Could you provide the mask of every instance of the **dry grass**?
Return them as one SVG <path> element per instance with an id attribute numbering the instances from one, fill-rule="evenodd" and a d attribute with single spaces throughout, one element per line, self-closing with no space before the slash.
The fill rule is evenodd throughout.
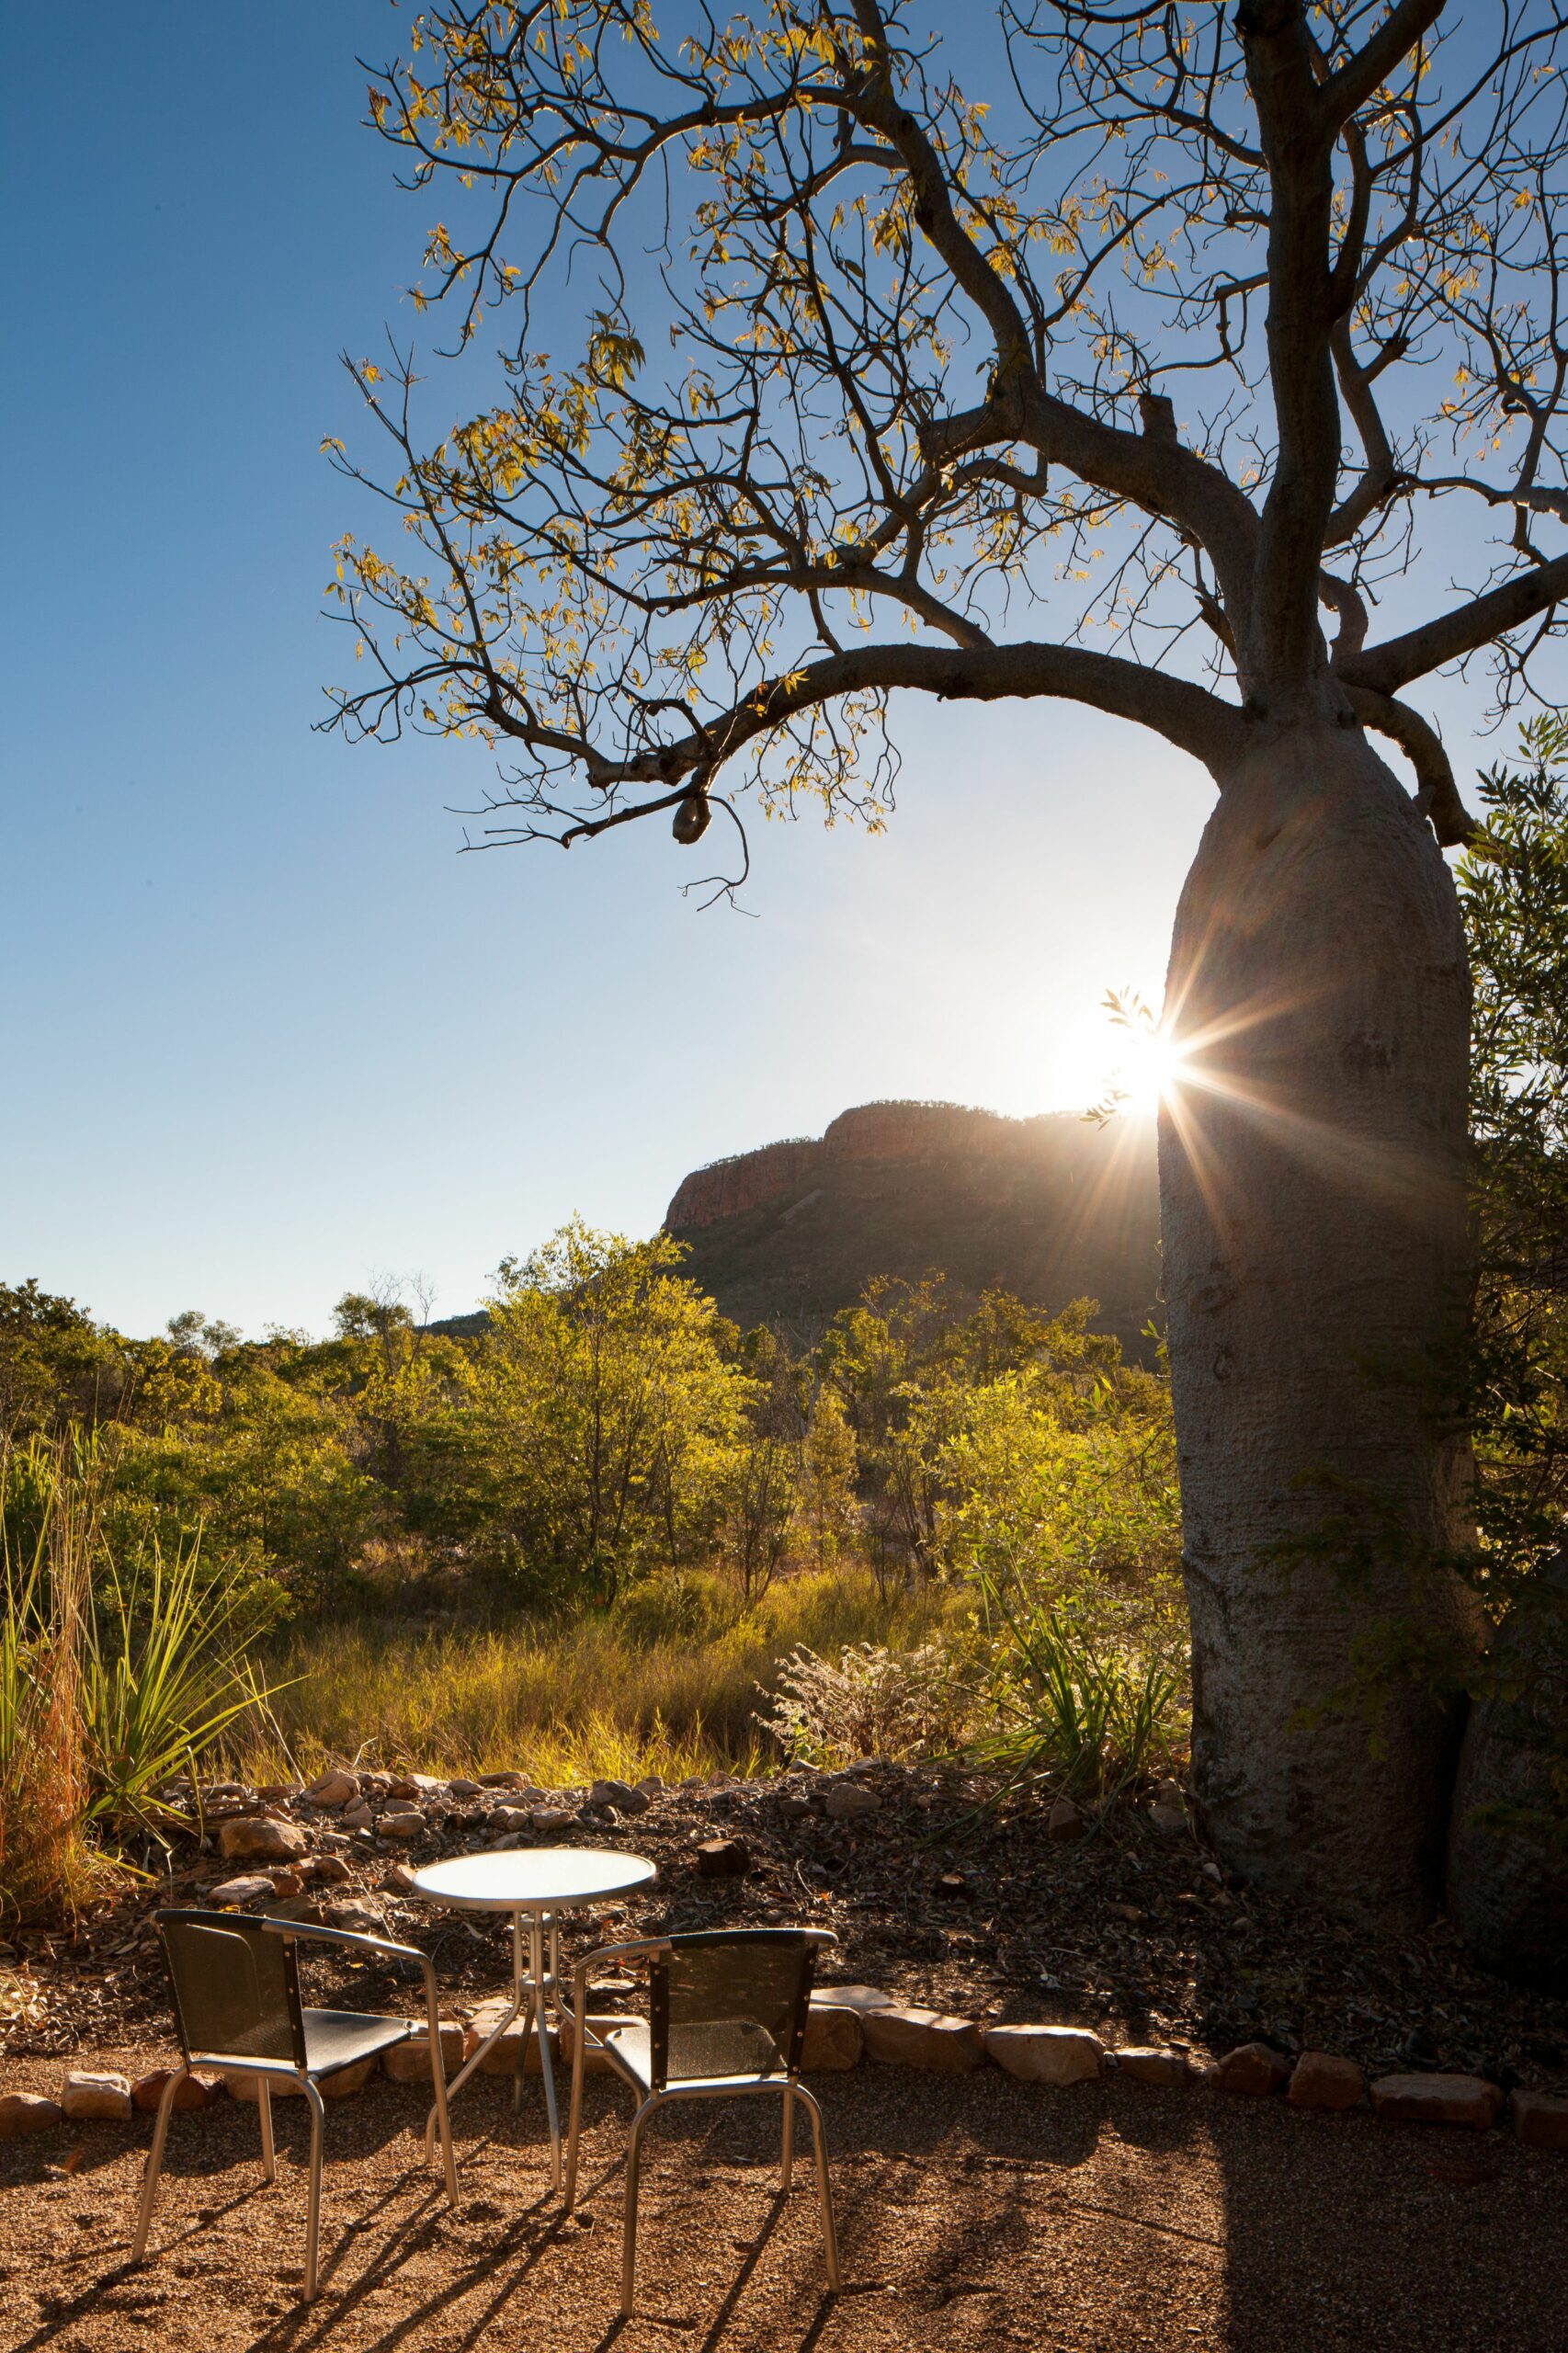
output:
<path id="1" fill-rule="evenodd" d="M 517 1768 L 549 1788 L 605 1775 L 633 1779 L 655 1771 L 669 1780 L 708 1771 L 756 1772 L 778 1761 L 753 1719 L 780 1660 L 801 1643 L 828 1654 L 862 1640 L 914 1648 L 958 1607 L 952 1597 L 935 1590 L 882 1597 L 869 1576 L 853 1573 L 800 1574 L 780 1582 L 752 1611 L 738 1611 L 717 1579 L 687 1580 L 671 1595 L 642 1595 L 619 1609 L 565 1621 L 526 1619 L 487 1627 L 353 1621 L 303 1627 L 279 1644 L 267 1663 L 269 1678 L 290 1687 L 275 1695 L 268 1716 L 250 1716 L 227 1743 L 231 1763 L 249 1779 L 312 1774 L 334 1757 L 457 1774 Z"/>

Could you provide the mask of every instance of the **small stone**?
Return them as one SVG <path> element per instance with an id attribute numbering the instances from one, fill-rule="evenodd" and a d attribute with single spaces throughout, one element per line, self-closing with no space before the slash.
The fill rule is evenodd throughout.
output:
<path id="1" fill-rule="evenodd" d="M 1359 2106 L 1365 2092 L 1365 2080 L 1360 2067 L 1349 2058 L 1313 2051 L 1302 2052 L 1291 2075 L 1286 2095 L 1289 2103 L 1298 2109 L 1336 2111 L 1349 2110 Z"/>
<path id="2" fill-rule="evenodd" d="M 271 1874 L 269 1882 L 273 1895 L 280 1897 L 296 1896 L 302 1893 L 305 1882 L 301 1873 L 293 1870 L 282 1869 Z"/>
<path id="3" fill-rule="evenodd" d="M 493 1809 L 487 1817 L 489 1826 L 495 1831 L 510 1835 L 519 1834 L 535 1826 L 535 1817 L 530 1810 L 501 1804 Z"/>
<path id="4" fill-rule="evenodd" d="M 1141 1923 L 1146 1916 L 1142 1909 L 1131 1903 L 1111 1903 L 1108 1908 L 1113 1915 L 1131 1924 Z"/>
<path id="5" fill-rule="evenodd" d="M 0 2094 L 0 2140 L 24 2137 L 45 2130 L 63 2120 L 64 2111 L 61 2104 L 44 2097 L 24 2092 Z"/>
<path id="6" fill-rule="evenodd" d="M 347 1827 L 355 1830 L 370 1830 L 374 1818 L 369 1802 L 361 1796 L 345 1810 L 341 1818 Z"/>
<path id="7" fill-rule="evenodd" d="M 350 1866 L 341 1856 L 324 1855 L 313 1859 L 310 1872 L 311 1880 L 325 1884 L 339 1884 L 349 1881 L 352 1875 Z"/>
<path id="8" fill-rule="evenodd" d="M 850 2070 L 859 2063 L 865 2049 L 862 2018 L 852 2008 L 832 2006 L 813 1995 L 808 2013 L 801 2065 L 805 2072 L 834 2072 Z"/>
<path id="9" fill-rule="evenodd" d="M 1169 2047 L 1132 2046 L 1120 2048 L 1112 2052 L 1118 2073 L 1134 2081 L 1161 2087 L 1182 2088 L 1188 2080 L 1188 2063 L 1185 2052 Z"/>
<path id="10" fill-rule="evenodd" d="M 831 1820 L 841 1822 L 860 1819 L 881 1812 L 882 1802 L 876 1792 L 852 1782 L 837 1782 L 827 1790 L 824 1800 L 824 1810 Z"/>
<path id="11" fill-rule="evenodd" d="M 939 1896 L 950 1901 L 961 1901 L 969 1899 L 973 1892 L 962 1871 L 949 1870 L 939 1874 L 936 1883 L 936 1892 Z"/>
<path id="12" fill-rule="evenodd" d="M 1505 2097 L 1499 2086 L 1483 2078 L 1465 2075 L 1440 2074 L 1393 2075 L 1379 2078 L 1369 2086 L 1373 2111 L 1381 2118 L 1395 2120 L 1451 2124 L 1484 2131 L 1496 2122 Z"/>
<path id="13" fill-rule="evenodd" d="M 306 1793 L 312 1804 L 330 1809 L 340 1809 L 358 1796 L 360 1788 L 358 1777 L 354 1772 L 335 1768 L 312 1785 Z"/>
<path id="14" fill-rule="evenodd" d="M 478 1776 L 479 1786 L 487 1789 L 500 1789 L 515 1790 L 526 1790 L 529 1785 L 524 1776 L 514 1768 L 504 1771 Z"/>
<path id="15" fill-rule="evenodd" d="M 1185 1831 L 1187 1826 L 1187 1808 L 1179 1787 L 1174 1780 L 1166 1779 L 1157 1785 L 1151 1803 L 1150 1819 L 1156 1830 L 1165 1835 L 1172 1835 Z"/>
<path id="16" fill-rule="evenodd" d="M 572 1825 L 575 1817 L 571 1810 L 563 1807 L 548 1805 L 533 1808 L 529 1819 L 533 1831 L 546 1835 L 563 1831 Z"/>
<path id="17" fill-rule="evenodd" d="M 309 1843 L 305 1831 L 299 1825 L 264 1816 L 248 1816 L 224 1822 L 219 1829 L 219 1851 L 225 1859 L 289 1862 L 308 1853 Z"/>
<path id="18" fill-rule="evenodd" d="M 1218 2088 L 1225 2092 L 1246 2097 L 1268 2097 L 1283 2089 L 1291 2073 L 1291 2063 L 1283 2054 L 1266 2043 L 1256 2041 L 1239 2047 L 1225 2054 L 1219 2063 Z"/>
<path id="19" fill-rule="evenodd" d="M 704 1877 L 731 1877 L 744 1875 L 750 1868 L 750 1854 L 744 1842 L 735 1838 L 716 1837 L 700 1842 L 694 1850 L 698 1874 Z"/>
<path id="20" fill-rule="evenodd" d="M 1568 2099 L 1518 2087 L 1512 2093 L 1512 2110 L 1516 2134 L 1519 2141 L 1528 2145 L 1568 2151 Z"/>
<path id="21" fill-rule="evenodd" d="M 1076 1839 L 1084 1829 L 1084 1817 L 1079 1808 L 1071 1798 L 1063 1795 L 1057 1798 L 1051 1807 L 1047 1822 L 1048 1837 L 1053 1842 L 1064 1843 Z"/>
<path id="22" fill-rule="evenodd" d="M 413 1772 L 394 1777 L 388 1784 L 390 1795 L 406 1800 L 413 1799 L 426 1802 L 447 1794 L 449 1784 L 439 1778 L 421 1773 Z"/>
<path id="23" fill-rule="evenodd" d="M 173 2097 L 173 2109 L 181 2111 L 201 2109 L 222 2097 L 222 2086 L 219 2077 L 191 2072 L 184 2076 Z M 156 2112 L 173 2069 L 159 2068 L 135 2079 L 131 2087 L 131 2101 L 136 2111 Z"/>
<path id="24" fill-rule="evenodd" d="M 396 1863 L 390 1868 L 381 1883 L 384 1892 L 399 1894 L 408 1894 L 414 1892 L 415 1884 L 415 1873 L 404 1863 Z"/>
<path id="25" fill-rule="evenodd" d="M 351 1901 L 340 1901 L 323 1906 L 323 1918 L 326 1925 L 353 1933 L 374 1935 L 382 1932 L 383 1923 L 379 1914 L 361 1904 Z"/>
<path id="26" fill-rule="evenodd" d="M 483 1785 L 478 1781 L 460 1777 L 452 1779 L 448 1785 L 449 1793 L 455 1798 L 469 1799 L 480 1795 Z"/>
<path id="27" fill-rule="evenodd" d="M 663 1777 L 656 1773 L 650 1773 L 640 1778 L 634 1786 L 637 1790 L 652 1798 L 662 1793 L 665 1786 Z"/>
<path id="28" fill-rule="evenodd" d="M 210 1901 L 220 1907 L 239 1906 L 262 1898 L 271 1898 L 276 1892 L 271 1877 L 256 1874 L 236 1876 L 214 1886 L 210 1892 Z"/>
<path id="29" fill-rule="evenodd" d="M 119 2074 L 82 2071 L 66 2074 L 60 2104 L 63 2115 L 70 2120 L 125 2120 L 132 2114 L 130 2080 Z"/>
<path id="30" fill-rule="evenodd" d="M 382 2055 L 383 2070 L 392 2081 L 406 2084 L 431 2080 L 429 2033 L 426 2028 L 391 2046 Z M 440 2029 L 440 2046 L 444 2071 L 449 2076 L 460 2068 L 463 2061 L 465 2034 L 461 2025 L 443 2021 Z"/>
<path id="31" fill-rule="evenodd" d="M 391 1808 L 382 1814 L 379 1825 L 380 1836 L 403 1842 L 423 1836 L 426 1826 L 425 1815 L 416 1808 Z"/>
<path id="32" fill-rule="evenodd" d="M 1022 2080 L 1061 2086 L 1099 2077 L 1105 2052 L 1098 2036 L 1090 2031 L 1049 2025 L 998 2025 L 983 2030 L 982 2041 L 987 2053 L 1003 2070 Z"/>
<path id="33" fill-rule="evenodd" d="M 646 1794 L 620 1779 L 602 1779 L 592 1783 L 585 1802 L 588 1806 L 621 1813 L 642 1813 L 648 1810 L 649 1801 Z"/>
<path id="34" fill-rule="evenodd" d="M 778 1812 L 781 1818 L 788 1822 L 797 1822 L 810 1816 L 812 1811 L 810 1802 L 803 1797 L 787 1796 L 778 1801 Z"/>
<path id="35" fill-rule="evenodd" d="M 349 2063 L 318 2078 L 318 2088 L 325 2099 L 338 2099 L 354 2096 L 364 2089 L 378 2066 L 378 2053 Z"/>
<path id="36" fill-rule="evenodd" d="M 979 2027 L 971 2020 L 919 2007 L 892 2006 L 861 2015 L 867 2052 L 875 2060 L 940 2072 L 964 2073 L 983 2064 L 985 2054 Z"/>

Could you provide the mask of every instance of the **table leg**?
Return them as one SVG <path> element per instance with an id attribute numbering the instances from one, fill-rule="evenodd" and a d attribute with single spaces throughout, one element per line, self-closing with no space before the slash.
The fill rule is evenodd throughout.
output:
<path id="1" fill-rule="evenodd" d="M 546 2000 L 543 1926 L 537 1914 L 530 1920 L 530 1965 L 533 1981 L 534 2015 L 539 2029 L 541 2071 L 550 2134 L 552 2187 L 560 2188 L 562 2177 L 562 2154 L 560 2126 L 550 2045 L 550 2031 Z M 552 1953 L 557 1943 L 553 1920 L 551 1924 Z"/>
<path id="2" fill-rule="evenodd" d="M 524 2002 L 521 1921 L 520 1914 L 513 1913 L 513 1997 L 509 2008 L 466 2061 L 457 2075 L 447 2082 L 448 2101 L 481 2065 L 489 2051 L 523 2011 Z M 433 2158 L 437 2118 L 434 2104 L 428 2114 L 426 2131 L 426 2163 Z M 515 2076 L 515 2106 L 520 2102 L 522 2054 L 520 2051 Z"/>

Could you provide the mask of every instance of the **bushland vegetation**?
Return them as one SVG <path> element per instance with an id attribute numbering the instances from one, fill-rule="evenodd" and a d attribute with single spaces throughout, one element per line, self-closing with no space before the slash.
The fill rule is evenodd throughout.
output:
<path id="1" fill-rule="evenodd" d="M 131 1340 L 32 1282 L 0 1290 L 0 1482 L 7 1603 L 0 1657 L 0 1895 L 15 1909 L 91 1876 L 99 1848 L 156 1846 L 161 1787 L 210 1754 L 257 1778 L 285 1778 L 335 1754 L 473 1771 L 518 1765 L 546 1785 L 600 1772 L 750 1770 L 791 1754 L 961 1754 L 1005 1788 L 1038 1779 L 1097 1798 L 1180 1759 L 1187 1690 L 1176 1449 L 1165 1376 L 1124 1362 L 1084 1301 L 1053 1316 L 1000 1292 L 968 1298 L 943 1279 L 878 1281 L 810 1341 L 729 1325 L 682 1272 L 679 1245 L 599 1233 L 574 1221 L 528 1257 L 503 1261 L 480 1329 L 438 1330 L 393 1286 L 343 1296 L 327 1340 L 277 1329 L 256 1341 L 189 1312 L 153 1340 Z M 1471 1351 L 1435 1403 L 1475 1429 L 1474 1542 L 1459 1562 L 1497 1633 L 1529 1623 L 1531 1643 L 1501 1642 L 1467 1684 L 1477 1709 L 1522 1708 L 1530 1769 L 1521 1789 L 1477 1793 L 1494 1827 L 1561 1847 L 1568 1817 L 1568 1740 L 1551 1699 L 1566 1641 L 1557 1591 L 1568 1483 L 1568 1345 L 1562 1314 L 1568 1039 L 1560 975 L 1568 964 L 1568 723 L 1527 730 L 1523 763 L 1483 780 L 1487 827 L 1459 869 L 1478 988 L 1471 1127 L 1479 1280 Z M 1451 1671 L 1393 1622 L 1354 1665 L 1370 1729 L 1394 1679 Z"/>

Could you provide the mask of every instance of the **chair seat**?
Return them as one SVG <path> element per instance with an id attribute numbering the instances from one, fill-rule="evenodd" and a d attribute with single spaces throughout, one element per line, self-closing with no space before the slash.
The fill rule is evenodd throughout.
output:
<path id="1" fill-rule="evenodd" d="M 667 2089 L 674 2090 L 687 2085 L 739 2087 L 786 2075 L 785 2061 L 773 2036 L 756 2021 L 720 2020 L 693 2025 L 671 2025 L 669 2034 Z M 651 2032 L 646 2022 L 634 2020 L 605 2036 L 605 2044 L 645 2094 L 652 2088 Z"/>
<path id="2" fill-rule="evenodd" d="M 411 2031 L 409 2021 L 381 2015 L 359 2014 L 305 2006 L 301 2009 L 308 2072 L 312 2075 L 329 2072 L 374 2055 L 406 2039 Z"/>

